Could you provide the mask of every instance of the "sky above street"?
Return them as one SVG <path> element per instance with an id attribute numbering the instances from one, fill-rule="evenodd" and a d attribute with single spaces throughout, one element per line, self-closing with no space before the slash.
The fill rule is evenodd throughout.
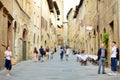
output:
<path id="1" fill-rule="evenodd" d="M 65 19 L 68 12 L 70 9 L 70 8 L 74 7 L 74 6 L 79 4 L 80 0 L 64 0 L 64 14 L 65 16 L 64 17 Z"/>

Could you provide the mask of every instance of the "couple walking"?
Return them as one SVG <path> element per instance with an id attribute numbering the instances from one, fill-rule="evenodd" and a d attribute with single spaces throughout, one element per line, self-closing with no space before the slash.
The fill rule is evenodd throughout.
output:
<path id="1" fill-rule="evenodd" d="M 53 58 L 54 51 L 53 48 L 51 47 L 51 49 L 49 47 L 46 47 L 45 51 L 44 48 L 42 46 L 40 47 L 39 52 L 38 52 L 36 47 L 34 48 L 34 61 L 37 61 L 37 57 L 39 61 L 44 62 L 43 57 L 46 57 L 46 60 L 49 60 L 49 57 L 51 61 Z M 39 54 L 38 53 L 39 53 Z"/>
<path id="2" fill-rule="evenodd" d="M 60 58 L 62 62 L 64 55 L 65 54 L 66 61 L 68 61 L 69 55 L 69 51 L 70 51 L 69 47 L 65 47 L 67 48 L 65 50 L 62 46 L 60 49 Z"/>
<path id="3" fill-rule="evenodd" d="M 116 70 L 117 66 L 117 63 L 119 59 L 119 49 L 118 49 L 115 41 L 112 42 L 111 57 L 110 55 L 111 61 L 111 70 L 112 72 L 108 74 L 112 75 L 116 75 L 117 69 Z M 98 73 L 99 74 L 100 74 L 101 68 L 102 66 L 102 74 L 106 74 L 105 69 L 105 65 L 104 67 L 105 63 L 105 62 L 107 58 L 107 51 L 104 47 L 104 44 L 102 44 L 100 49 L 98 51 L 98 55 L 97 53 L 98 57 L 99 64 Z"/>
<path id="4" fill-rule="evenodd" d="M 36 47 L 34 49 L 34 60 L 36 63 L 37 59 L 43 61 L 42 59 L 44 55 L 44 49 L 42 47 L 42 45 L 40 49 L 39 48 L 39 53 Z"/>

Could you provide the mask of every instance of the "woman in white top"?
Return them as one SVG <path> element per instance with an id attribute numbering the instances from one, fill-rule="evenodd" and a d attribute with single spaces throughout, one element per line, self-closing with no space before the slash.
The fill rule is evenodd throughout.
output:
<path id="1" fill-rule="evenodd" d="M 113 44 L 111 55 L 111 70 L 113 72 L 109 74 L 112 75 L 116 75 L 117 68 L 116 70 L 117 62 L 117 57 L 116 59 L 117 54 L 117 51 L 116 42 L 113 41 L 112 45 Z"/>
<path id="2" fill-rule="evenodd" d="M 7 46 L 6 49 L 5 54 L 4 52 L 5 62 L 6 74 L 6 76 L 10 76 L 10 70 L 12 69 L 12 65 L 11 60 L 12 55 L 11 51 L 10 46 Z"/>
<path id="3" fill-rule="evenodd" d="M 66 59 L 66 61 L 68 61 L 69 55 L 69 48 L 67 46 L 66 51 L 66 55 L 65 53 Z"/>
<path id="4" fill-rule="evenodd" d="M 50 52 L 48 45 L 46 48 L 46 60 L 49 60 L 49 56 Z"/>

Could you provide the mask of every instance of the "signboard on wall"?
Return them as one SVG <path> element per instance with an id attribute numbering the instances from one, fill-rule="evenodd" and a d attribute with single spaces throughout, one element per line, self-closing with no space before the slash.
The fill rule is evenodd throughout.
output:
<path id="1" fill-rule="evenodd" d="M 86 26 L 86 30 L 90 30 L 90 31 L 94 28 L 91 26 Z"/>

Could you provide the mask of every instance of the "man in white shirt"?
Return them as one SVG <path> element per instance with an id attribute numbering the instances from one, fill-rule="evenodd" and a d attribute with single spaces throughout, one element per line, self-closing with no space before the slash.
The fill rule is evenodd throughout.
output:
<path id="1" fill-rule="evenodd" d="M 111 69 L 112 73 L 109 74 L 112 75 L 116 75 L 117 68 L 116 70 L 117 66 L 117 51 L 116 42 L 114 41 L 113 40 L 112 45 L 113 45 L 111 55 Z"/>

